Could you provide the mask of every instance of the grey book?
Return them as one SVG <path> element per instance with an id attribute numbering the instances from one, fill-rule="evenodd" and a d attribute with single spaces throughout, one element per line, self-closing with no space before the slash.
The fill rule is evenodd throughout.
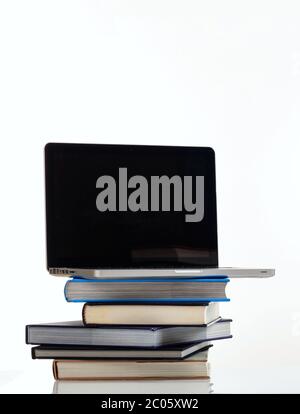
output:
<path id="1" fill-rule="evenodd" d="M 228 301 L 225 291 L 229 279 L 225 276 L 217 276 L 212 278 L 170 279 L 163 278 L 159 279 L 154 279 L 150 278 L 137 280 L 133 279 L 105 280 L 90 280 L 75 278 L 68 281 L 65 286 L 65 297 L 68 302 L 110 303 L 112 304 L 134 302 L 142 304 L 158 303 L 163 304 L 165 303 L 181 305 L 192 303 L 197 304 L 211 302 Z"/>
<path id="2" fill-rule="evenodd" d="M 95 327 L 85 327 L 82 321 L 54 323 L 35 325 L 26 325 L 26 343 L 37 345 L 78 345 L 99 346 L 122 347 L 133 347 L 154 348 L 176 344 L 191 343 L 221 339 L 231 337 L 230 330 L 230 324 L 231 320 L 226 319 L 222 319 L 207 325 L 197 326 L 110 326 L 106 325 Z"/>

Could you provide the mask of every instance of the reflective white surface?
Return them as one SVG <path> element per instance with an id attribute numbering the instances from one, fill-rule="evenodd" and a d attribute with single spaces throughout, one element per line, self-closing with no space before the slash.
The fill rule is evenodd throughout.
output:
<path id="1" fill-rule="evenodd" d="M 110 394 L 127 393 L 155 394 L 174 393 L 232 393 L 300 393 L 300 371 L 299 366 L 294 367 L 290 366 L 283 366 L 276 368 L 262 369 L 258 367 L 238 368 L 237 367 L 225 370 L 218 369 L 214 369 L 214 373 L 209 382 L 213 384 L 211 388 L 207 385 L 191 380 L 157 381 L 99 381 L 89 383 L 88 381 L 83 383 L 70 381 L 59 386 L 59 381 L 55 382 L 52 376 L 51 368 L 51 364 L 40 364 L 32 369 L 29 366 L 27 371 L 3 372 L 0 373 L 0 393 L 84 393 Z"/>

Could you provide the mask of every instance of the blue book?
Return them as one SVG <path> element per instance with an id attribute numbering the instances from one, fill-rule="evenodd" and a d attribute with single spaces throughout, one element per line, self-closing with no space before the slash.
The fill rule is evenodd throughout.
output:
<path id="1" fill-rule="evenodd" d="M 229 279 L 225 276 L 207 278 L 192 278 L 188 279 L 184 278 L 146 278 L 138 279 L 134 278 L 120 279 L 102 279 L 92 280 L 77 278 L 72 279 L 67 282 L 65 286 L 65 297 L 68 302 L 109 303 L 115 304 L 120 303 L 168 304 L 177 304 L 186 305 L 225 301 L 230 301 L 226 296 L 225 289 Z"/>

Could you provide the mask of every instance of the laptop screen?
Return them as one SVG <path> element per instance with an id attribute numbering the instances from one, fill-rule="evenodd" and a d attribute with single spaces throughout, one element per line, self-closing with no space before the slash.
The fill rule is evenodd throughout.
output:
<path id="1" fill-rule="evenodd" d="M 116 268 L 120 269 L 135 268 L 183 268 L 214 267 L 218 266 L 215 172 L 214 152 L 211 148 L 125 145 L 61 144 L 49 143 L 45 148 L 46 188 L 47 256 L 47 267 L 57 267 L 100 269 Z"/>

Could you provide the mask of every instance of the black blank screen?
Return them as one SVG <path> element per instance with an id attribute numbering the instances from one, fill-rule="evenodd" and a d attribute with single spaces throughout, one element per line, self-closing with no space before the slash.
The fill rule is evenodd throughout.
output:
<path id="1" fill-rule="evenodd" d="M 74 144 L 51 144 L 45 146 L 47 243 L 47 255 L 48 267 L 88 268 L 177 268 L 214 267 L 218 265 L 217 242 L 217 231 L 214 152 L 211 148 L 187 147 Z M 185 222 L 186 211 L 139 211 L 112 211 L 100 212 L 96 207 L 96 198 L 100 190 L 96 186 L 97 177 L 110 174 L 118 182 L 119 168 L 127 168 L 128 176 L 142 175 L 151 183 L 151 176 L 204 176 L 204 216 L 200 222 Z"/>

